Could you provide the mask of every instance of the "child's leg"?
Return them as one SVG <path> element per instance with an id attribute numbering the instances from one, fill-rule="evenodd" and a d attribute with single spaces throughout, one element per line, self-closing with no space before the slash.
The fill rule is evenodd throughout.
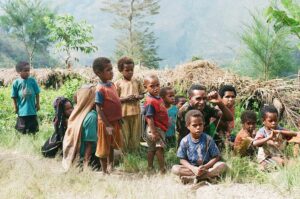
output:
<path id="1" fill-rule="evenodd" d="M 88 167 L 89 162 L 91 157 L 92 151 L 92 144 L 94 143 L 90 142 L 85 142 L 85 147 L 84 158 L 83 163 L 84 169 L 87 169 Z"/>
<path id="2" fill-rule="evenodd" d="M 108 173 L 107 168 L 107 158 L 99 158 L 100 160 L 100 162 L 103 173 Z"/>
<path id="3" fill-rule="evenodd" d="M 164 149 L 161 147 L 160 147 L 156 149 L 156 155 L 158 160 L 159 168 L 160 166 L 160 171 L 161 173 L 165 173 L 166 171 L 165 166 L 164 153 Z"/>
<path id="4" fill-rule="evenodd" d="M 155 153 L 155 151 L 148 151 L 147 156 L 148 165 L 148 169 L 151 170 L 154 168 L 153 164 Z"/>
<path id="5" fill-rule="evenodd" d="M 108 172 L 112 172 L 114 164 L 114 149 L 111 145 L 109 156 L 107 158 L 108 165 L 107 168 Z"/>
<path id="6" fill-rule="evenodd" d="M 132 116 L 132 133 L 130 145 L 132 146 L 132 150 L 134 151 L 138 149 L 139 148 L 141 133 L 141 116 L 139 115 L 134 115 L 136 116 Z"/>
<path id="7" fill-rule="evenodd" d="M 227 170 L 228 166 L 227 167 L 226 163 L 219 161 L 220 162 L 216 162 L 209 170 L 208 168 L 208 174 L 207 172 L 206 176 L 211 178 L 213 177 L 217 177 L 221 175 L 221 174 Z"/>
<path id="8" fill-rule="evenodd" d="M 172 173 L 181 177 L 182 176 L 195 176 L 195 174 L 189 169 L 182 165 L 174 165 L 171 170 Z"/>
<path id="9" fill-rule="evenodd" d="M 275 161 L 279 166 L 284 166 L 285 164 L 285 162 L 283 158 L 279 157 L 272 157 L 271 159 Z"/>
<path id="10" fill-rule="evenodd" d="M 122 124 L 121 129 L 122 127 L 122 132 L 124 140 L 123 150 L 126 151 L 127 151 L 129 146 L 129 142 L 130 136 L 129 138 L 130 132 L 130 116 L 126 116 L 128 117 L 123 117 L 122 120 Z"/>

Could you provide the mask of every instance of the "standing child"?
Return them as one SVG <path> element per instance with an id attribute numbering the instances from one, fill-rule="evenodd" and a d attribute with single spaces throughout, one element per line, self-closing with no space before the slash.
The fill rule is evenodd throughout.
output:
<path id="1" fill-rule="evenodd" d="M 168 128 L 168 117 L 167 110 L 164 105 L 163 99 L 159 97 L 160 87 L 160 83 L 158 77 L 154 75 L 150 75 L 152 76 L 147 76 L 144 80 L 144 85 L 146 88 L 148 93 L 145 100 L 145 109 L 144 114 L 147 125 L 146 134 L 146 141 L 148 145 L 148 152 L 147 156 L 148 164 L 148 171 L 155 169 L 153 167 L 154 156 L 156 155 L 159 165 L 161 173 L 165 173 L 164 149 L 165 147 L 165 133 Z"/>
<path id="2" fill-rule="evenodd" d="M 202 114 L 199 110 L 189 110 L 185 116 L 186 126 L 189 130 L 189 134 L 184 137 L 181 141 L 177 153 L 177 157 L 180 158 L 180 165 L 174 165 L 172 168 L 172 172 L 176 175 L 180 176 L 182 183 L 186 184 L 190 182 L 195 179 L 200 180 L 219 176 L 221 174 L 226 170 L 227 166 L 225 163 L 220 161 L 221 157 L 220 152 L 212 137 L 203 132 L 204 128 L 204 118 Z"/>
<path id="3" fill-rule="evenodd" d="M 93 65 L 93 70 L 96 75 L 101 79 L 97 87 L 96 92 L 95 102 L 98 115 L 98 140 L 97 145 L 96 154 L 100 159 L 101 166 L 104 173 L 108 173 L 112 171 L 113 165 L 114 149 L 120 149 L 122 146 L 122 139 L 120 129 L 120 121 L 122 117 L 121 104 L 115 85 L 111 81 L 113 77 L 112 65 L 110 60 L 107 58 L 101 57 L 94 60 Z"/>
<path id="4" fill-rule="evenodd" d="M 278 165 L 283 166 L 284 164 L 284 157 L 283 150 L 285 146 L 284 139 L 289 139 L 294 136 L 297 136 L 298 133 L 283 129 L 282 127 L 278 126 L 278 113 L 276 108 L 271 105 L 263 107 L 262 112 L 263 127 L 258 131 L 255 137 L 253 144 L 254 146 L 259 147 L 258 152 L 258 161 L 263 169 L 265 169 L 272 165 L 274 166 Z"/>
<path id="5" fill-rule="evenodd" d="M 13 98 L 14 106 L 15 113 L 18 114 L 17 122 L 15 128 L 20 132 L 24 134 L 28 133 L 32 133 L 34 134 L 39 130 L 37 118 L 37 112 L 40 108 L 40 102 L 39 97 L 40 89 L 35 79 L 29 76 L 30 74 L 30 68 L 29 63 L 25 62 L 19 62 L 16 66 L 16 71 L 19 73 L 20 77 L 13 82 L 11 97 Z"/>
<path id="6" fill-rule="evenodd" d="M 252 143 L 254 139 L 255 135 L 256 123 L 257 119 L 256 114 L 254 111 L 245 111 L 241 114 L 241 118 L 242 128 L 237 135 L 234 142 L 234 149 L 235 153 L 241 156 L 241 157 L 246 156 L 252 156 L 254 155 L 254 151 Z"/>
<path id="7" fill-rule="evenodd" d="M 185 97 L 181 95 L 177 95 L 176 97 L 175 95 L 175 103 L 173 104 L 177 107 L 178 111 L 187 101 Z"/>
<path id="8" fill-rule="evenodd" d="M 175 91 L 170 87 L 163 87 L 160 91 L 160 97 L 163 99 L 165 107 L 167 108 L 169 120 L 170 120 L 169 127 L 166 133 L 166 143 L 168 147 L 172 148 L 176 146 L 176 142 L 175 129 L 176 121 L 178 110 L 176 106 L 174 105 L 173 105 L 175 101 Z"/>
<path id="9" fill-rule="evenodd" d="M 118 70 L 122 73 L 123 77 L 115 83 L 122 106 L 122 131 L 124 138 L 124 149 L 127 151 L 134 151 L 138 149 L 141 135 L 140 129 L 141 131 L 140 106 L 140 100 L 145 96 L 143 95 L 144 91 L 143 85 L 140 81 L 133 77 L 134 67 L 134 63 L 132 59 L 127 57 L 122 57 L 118 62 Z"/>

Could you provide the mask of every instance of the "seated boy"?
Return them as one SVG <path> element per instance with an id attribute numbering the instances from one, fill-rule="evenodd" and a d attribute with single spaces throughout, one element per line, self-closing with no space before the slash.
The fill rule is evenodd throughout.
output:
<path id="1" fill-rule="evenodd" d="M 242 156 L 240 157 L 247 156 L 253 156 L 255 151 L 252 144 L 255 134 L 256 123 L 257 119 L 256 114 L 254 111 L 244 111 L 241 116 L 242 129 L 240 130 L 235 139 L 234 144 L 234 150 L 235 154 Z"/>
<path id="2" fill-rule="evenodd" d="M 219 150 L 214 141 L 210 136 L 203 132 L 204 126 L 204 119 L 202 113 L 198 110 L 192 110 L 188 111 L 185 117 L 186 125 L 190 133 L 182 139 L 176 155 L 180 158 L 180 165 L 174 165 L 172 168 L 172 173 L 179 176 L 184 184 L 188 183 L 195 179 L 199 180 L 206 179 L 219 176 L 221 174 L 226 170 L 227 166 L 225 163 L 220 161 L 221 156 Z"/>
<path id="3" fill-rule="evenodd" d="M 262 169 L 268 169 L 271 165 L 271 167 L 279 165 L 282 166 L 284 165 L 284 157 L 283 150 L 285 147 L 285 143 L 284 139 L 287 140 L 293 137 L 298 135 L 299 133 L 286 130 L 279 126 L 278 125 L 278 113 L 276 108 L 271 105 L 267 105 L 262 110 L 262 114 L 263 126 L 257 133 L 254 140 L 253 145 L 259 147 L 258 152 L 258 161 L 260 164 Z"/>

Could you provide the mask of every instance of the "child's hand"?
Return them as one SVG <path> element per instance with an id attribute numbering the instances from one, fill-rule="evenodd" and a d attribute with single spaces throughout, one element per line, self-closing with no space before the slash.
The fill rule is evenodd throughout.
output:
<path id="1" fill-rule="evenodd" d="M 40 105 L 38 104 L 36 104 L 36 110 L 39 111 L 40 109 Z"/>
<path id="2" fill-rule="evenodd" d="M 135 95 L 130 95 L 127 97 L 128 101 L 135 101 L 136 99 L 135 100 Z"/>
<path id="3" fill-rule="evenodd" d="M 106 131 L 107 135 L 112 135 L 113 133 L 113 129 L 114 131 L 113 127 L 109 126 L 107 128 L 106 126 Z"/>
<path id="4" fill-rule="evenodd" d="M 160 138 L 158 133 L 156 132 L 152 132 L 151 135 L 152 140 L 155 142 L 159 140 L 159 138 Z"/>
<path id="5" fill-rule="evenodd" d="M 222 101 L 222 100 L 220 96 L 217 91 L 210 91 L 212 92 L 208 93 L 207 97 L 209 101 L 210 102 L 214 104 L 218 104 L 217 105 L 223 102 Z"/>
<path id="6" fill-rule="evenodd" d="M 205 174 L 206 172 L 207 174 L 207 169 L 202 165 L 198 167 L 198 169 L 197 176 L 201 176 Z"/>

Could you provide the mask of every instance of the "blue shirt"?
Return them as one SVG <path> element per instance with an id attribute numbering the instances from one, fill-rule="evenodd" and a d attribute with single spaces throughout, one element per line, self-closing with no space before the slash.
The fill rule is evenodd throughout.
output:
<path id="1" fill-rule="evenodd" d="M 215 157 L 220 155 L 220 152 L 217 146 L 214 141 L 210 136 L 205 133 L 202 133 L 197 141 L 192 140 L 191 134 L 189 134 L 182 139 L 180 143 L 180 145 L 177 152 L 177 156 L 178 158 L 187 160 L 189 163 L 195 166 L 199 166 L 205 164 Z"/>
<path id="2" fill-rule="evenodd" d="M 168 137 L 175 136 L 175 131 L 176 121 L 178 110 L 178 108 L 176 106 L 172 105 L 168 110 L 168 116 L 171 122 L 169 127 L 166 133 L 167 138 Z"/>
<path id="3" fill-rule="evenodd" d="M 14 81 L 12 86 L 11 97 L 17 99 L 18 113 L 19 116 L 25 116 L 36 115 L 36 95 L 40 93 L 40 89 L 35 79 L 31 77 L 30 77 L 26 79 L 19 78 Z"/>

